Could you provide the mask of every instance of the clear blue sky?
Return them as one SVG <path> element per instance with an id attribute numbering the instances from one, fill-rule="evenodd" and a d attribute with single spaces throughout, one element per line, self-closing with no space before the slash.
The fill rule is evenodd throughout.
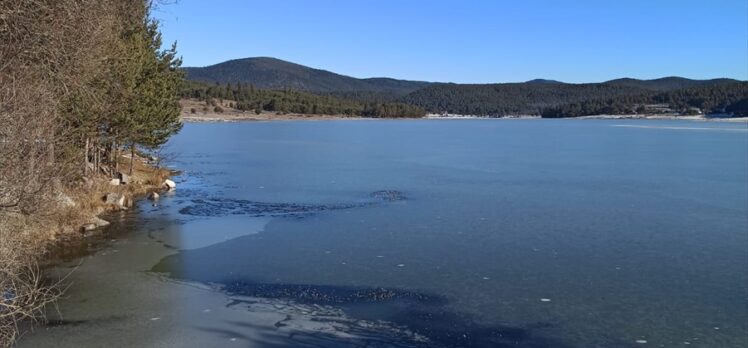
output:
<path id="1" fill-rule="evenodd" d="M 153 14 L 161 20 L 165 42 L 177 41 L 185 66 L 204 66 L 235 58 L 270 56 L 355 77 L 391 77 L 405 79 L 467 83 L 513 82 L 539 78 L 555 79 L 570 82 L 596 82 L 620 77 L 653 78 L 675 75 L 698 79 L 724 77 L 748 80 L 748 0 L 620 0 L 613 1 L 459 0 L 180 0 L 176 4 L 163 6 Z"/>

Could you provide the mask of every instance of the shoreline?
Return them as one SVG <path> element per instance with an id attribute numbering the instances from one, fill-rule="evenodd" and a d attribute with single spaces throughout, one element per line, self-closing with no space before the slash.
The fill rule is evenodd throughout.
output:
<path id="1" fill-rule="evenodd" d="M 248 113 L 224 113 L 182 114 L 181 119 L 183 123 L 209 123 L 232 122 L 246 122 L 269 121 L 313 121 L 336 120 L 359 120 L 376 119 L 356 116 L 334 115 L 291 114 L 277 114 L 269 112 L 264 112 L 260 114 Z"/>
<path id="2" fill-rule="evenodd" d="M 157 203 L 159 195 L 163 195 L 171 191 L 165 184 L 166 180 L 170 180 L 177 172 L 166 168 L 156 168 L 141 158 L 136 158 L 129 183 L 114 185 L 109 179 L 102 175 L 89 179 L 91 183 L 82 188 L 83 192 L 79 192 L 71 199 L 72 205 L 67 208 L 77 211 L 79 218 L 68 222 L 64 225 L 48 231 L 49 237 L 46 247 L 47 251 L 38 261 L 42 269 L 55 268 L 70 258 L 79 258 L 88 256 L 91 252 L 89 249 L 106 235 L 106 230 L 119 215 L 137 207 L 138 202 L 150 199 Z M 110 195 L 115 195 L 119 198 L 113 203 L 107 200 Z M 130 160 L 122 156 L 122 160 Z"/>
<path id="3" fill-rule="evenodd" d="M 7 341 L 11 344 L 36 328 L 48 323 L 44 311 L 55 311 L 60 301 L 66 299 L 72 283 L 69 278 L 77 267 L 68 267 L 65 273 L 57 277 L 51 276 L 51 271 L 71 259 L 81 259 L 90 255 L 91 247 L 106 239 L 106 227 L 112 224 L 118 213 L 133 209 L 136 200 L 140 201 L 147 197 L 157 200 L 160 193 L 175 186 L 169 179 L 175 172 L 165 168 L 160 168 L 137 155 L 133 162 L 132 173 L 128 174 L 129 156 L 120 156 L 118 170 L 114 168 L 72 179 L 64 184 L 58 181 L 47 184 L 43 214 L 28 215 L 13 212 L 5 214 L 0 234 L 0 244 L 2 248 L 3 276 L 15 277 L 16 283 L 5 294 L 15 294 L 31 308 L 24 312 L 10 312 L 11 316 L 0 316 L 4 320 L 0 337 L 0 347 Z"/>
<path id="4" fill-rule="evenodd" d="M 156 343 L 166 346 L 220 346 L 236 343 L 253 345 L 268 342 L 289 346 L 305 343 L 336 347 L 349 347 L 351 342 L 365 344 L 369 339 L 385 340 L 396 334 L 415 341 L 418 335 L 405 332 L 395 325 L 350 317 L 336 306 L 324 304 L 307 304 L 290 299 L 278 299 L 231 294 L 218 284 L 181 280 L 153 271 L 152 267 L 164 258 L 182 251 L 216 244 L 225 240 L 262 232 L 269 221 L 265 218 L 252 218 L 243 222 L 237 231 L 210 234 L 209 239 L 198 238 L 190 242 L 190 234 L 200 234 L 212 221 L 194 222 L 191 229 L 180 223 L 158 217 L 178 209 L 179 197 L 175 191 L 168 191 L 157 206 L 141 199 L 131 211 L 121 211 L 108 216 L 113 223 L 86 241 L 79 252 L 46 267 L 45 272 L 51 278 L 64 279 L 70 284 L 63 299 L 55 306 L 47 308 L 47 322 L 28 323 L 24 334 L 16 343 L 16 347 L 60 346 L 67 347 L 94 346 L 101 342 L 109 342 L 117 346 L 148 346 Z"/>
<path id="5" fill-rule="evenodd" d="M 722 118 L 717 117 L 713 118 L 698 116 L 650 115 L 597 115 L 560 118 L 543 118 L 539 116 L 512 116 L 496 117 L 452 115 L 448 116 L 439 116 L 429 115 L 418 118 L 376 118 L 357 116 L 335 115 L 297 114 L 279 114 L 268 112 L 264 112 L 258 115 L 254 114 L 229 113 L 223 114 L 214 113 L 194 114 L 182 114 L 181 120 L 185 123 L 262 122 L 285 121 L 352 121 L 375 120 L 672 120 L 706 122 L 739 123 L 748 123 L 748 117 Z"/>

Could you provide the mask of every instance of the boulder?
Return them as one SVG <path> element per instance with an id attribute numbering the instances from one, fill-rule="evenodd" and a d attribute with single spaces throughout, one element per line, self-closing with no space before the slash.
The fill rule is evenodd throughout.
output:
<path id="1" fill-rule="evenodd" d="M 116 206 L 119 208 L 125 208 L 125 196 L 119 193 L 108 193 L 106 196 L 105 200 L 107 204 L 111 204 Z"/>
<path id="2" fill-rule="evenodd" d="M 102 227 L 107 226 L 111 223 L 98 217 L 95 217 L 92 223 L 98 228 L 98 227 Z"/>
<path id="3" fill-rule="evenodd" d="M 163 184 L 163 186 L 170 190 L 176 188 L 176 183 L 173 181 L 169 179 L 166 179 Z"/>
<path id="4" fill-rule="evenodd" d="M 160 197 L 160 195 L 156 192 L 151 192 L 148 197 L 148 199 L 155 201 L 159 199 Z"/>
<path id="5" fill-rule="evenodd" d="M 111 179 L 109 183 L 114 186 L 119 186 L 121 182 L 119 178 L 114 178 L 116 179 Z"/>
<path id="6" fill-rule="evenodd" d="M 124 185 L 129 184 L 131 183 L 131 179 L 129 175 L 125 174 L 126 173 L 119 172 L 117 175 L 120 181 L 120 183 Z"/>

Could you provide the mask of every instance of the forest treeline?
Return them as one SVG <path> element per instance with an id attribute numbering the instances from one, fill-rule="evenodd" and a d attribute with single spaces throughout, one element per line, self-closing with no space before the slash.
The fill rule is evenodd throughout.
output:
<path id="1" fill-rule="evenodd" d="M 241 83 L 214 84 L 190 81 L 184 85 L 181 91 L 181 97 L 195 99 L 205 102 L 206 107 L 214 107 L 216 103 L 221 104 L 225 101 L 229 101 L 232 108 L 242 111 L 259 113 L 263 111 L 286 113 L 359 116 L 377 118 L 405 118 L 422 117 L 426 114 L 422 108 L 404 103 L 361 101 L 337 97 L 329 94 L 315 94 L 288 89 L 280 90 L 272 90 L 260 89 Z"/>
<path id="2" fill-rule="evenodd" d="M 649 91 L 631 95 L 627 95 L 610 98 L 591 99 L 547 108 L 542 111 L 542 116 L 546 118 L 557 118 L 596 115 L 618 115 L 641 114 L 672 113 L 683 115 L 696 114 L 727 114 L 738 117 L 748 116 L 748 82 L 736 82 L 734 83 L 686 88 L 663 92 Z"/>
<path id="3" fill-rule="evenodd" d="M 634 80 L 618 80 L 604 83 L 572 84 L 554 82 L 544 83 L 516 83 L 479 85 L 435 84 L 400 97 L 387 92 L 303 92 L 291 89 L 275 90 L 258 89 L 248 84 L 240 83 L 232 84 L 208 83 L 191 81 L 185 84 L 181 92 L 182 97 L 205 101 L 208 107 L 213 100 L 231 100 L 233 108 L 250 112 L 270 111 L 288 113 L 364 116 L 369 117 L 422 117 L 427 112 L 499 117 L 513 115 L 540 115 L 547 118 L 574 117 L 594 115 L 654 114 L 663 113 L 680 115 L 717 113 L 738 116 L 748 115 L 748 83 L 725 79 L 703 81 L 672 78 L 646 81 Z"/>
<path id="4" fill-rule="evenodd" d="M 37 315 L 46 297 L 33 264 L 43 251 L 40 241 L 47 240 L 50 229 L 58 223 L 50 220 L 66 189 L 82 188 L 83 179 L 114 176 L 118 170 L 120 153 L 155 150 L 180 129 L 179 91 L 183 78 L 175 47 L 163 49 L 158 24 L 150 15 L 153 3 L 146 0 L 4 0 L 0 2 L 0 136 L 0 295 L 0 346 L 9 345 L 17 335 L 17 321 Z"/>
<path id="5" fill-rule="evenodd" d="M 634 85 L 611 83 L 581 84 L 548 83 L 540 84 L 527 83 L 483 85 L 457 85 L 451 84 L 433 85 L 402 97 L 400 101 L 421 107 L 431 112 L 502 117 L 509 115 L 541 115 L 545 117 L 573 117 L 606 114 L 636 114 L 666 112 L 675 114 L 706 113 L 732 113 L 736 116 L 745 115 L 744 100 L 748 99 L 748 83 L 728 80 L 720 80 L 712 84 L 663 91 L 644 88 Z M 653 103 L 659 107 L 653 108 Z"/>
<path id="6" fill-rule="evenodd" d="M 545 108 L 561 104 L 586 100 L 592 98 L 610 98 L 622 95 L 638 93 L 642 90 L 635 87 L 600 84 L 583 84 L 543 83 L 539 84 L 531 83 L 506 83 L 504 84 L 443 84 L 433 85 L 404 96 L 400 100 L 406 103 L 419 106 L 431 112 L 470 115 L 476 115 L 500 117 L 510 115 L 540 115 Z"/>

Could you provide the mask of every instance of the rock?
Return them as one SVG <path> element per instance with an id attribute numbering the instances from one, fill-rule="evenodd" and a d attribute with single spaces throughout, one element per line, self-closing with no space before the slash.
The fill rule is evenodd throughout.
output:
<path id="1" fill-rule="evenodd" d="M 125 207 L 132 207 L 134 204 L 134 202 L 131 196 L 127 195 L 125 197 Z"/>
<path id="2" fill-rule="evenodd" d="M 111 223 L 98 217 L 95 217 L 92 223 L 98 228 L 98 227 L 102 227 L 107 226 Z"/>
<path id="3" fill-rule="evenodd" d="M 125 208 L 125 196 L 119 193 L 108 193 L 105 200 L 107 204 L 111 204 L 116 206 L 119 208 Z"/>
<path id="4" fill-rule="evenodd" d="M 176 183 L 173 181 L 169 179 L 166 179 L 163 184 L 163 186 L 170 190 L 176 188 Z"/>
<path id="5" fill-rule="evenodd" d="M 81 233 L 85 234 L 94 230 L 98 228 L 106 226 L 110 224 L 109 222 L 98 217 L 94 217 L 93 221 L 82 225 L 81 228 Z"/>
<path id="6" fill-rule="evenodd" d="M 155 201 L 159 199 L 160 197 L 160 195 L 156 192 L 151 192 L 148 197 L 148 199 Z"/>
<path id="7" fill-rule="evenodd" d="M 125 174 L 126 173 L 119 172 L 117 175 L 122 185 L 123 184 L 129 184 L 131 183 L 131 179 L 129 175 Z"/>
<path id="8" fill-rule="evenodd" d="M 116 186 L 120 185 L 121 182 L 120 179 L 116 178 L 115 179 L 111 179 L 110 181 L 110 185 Z"/>

